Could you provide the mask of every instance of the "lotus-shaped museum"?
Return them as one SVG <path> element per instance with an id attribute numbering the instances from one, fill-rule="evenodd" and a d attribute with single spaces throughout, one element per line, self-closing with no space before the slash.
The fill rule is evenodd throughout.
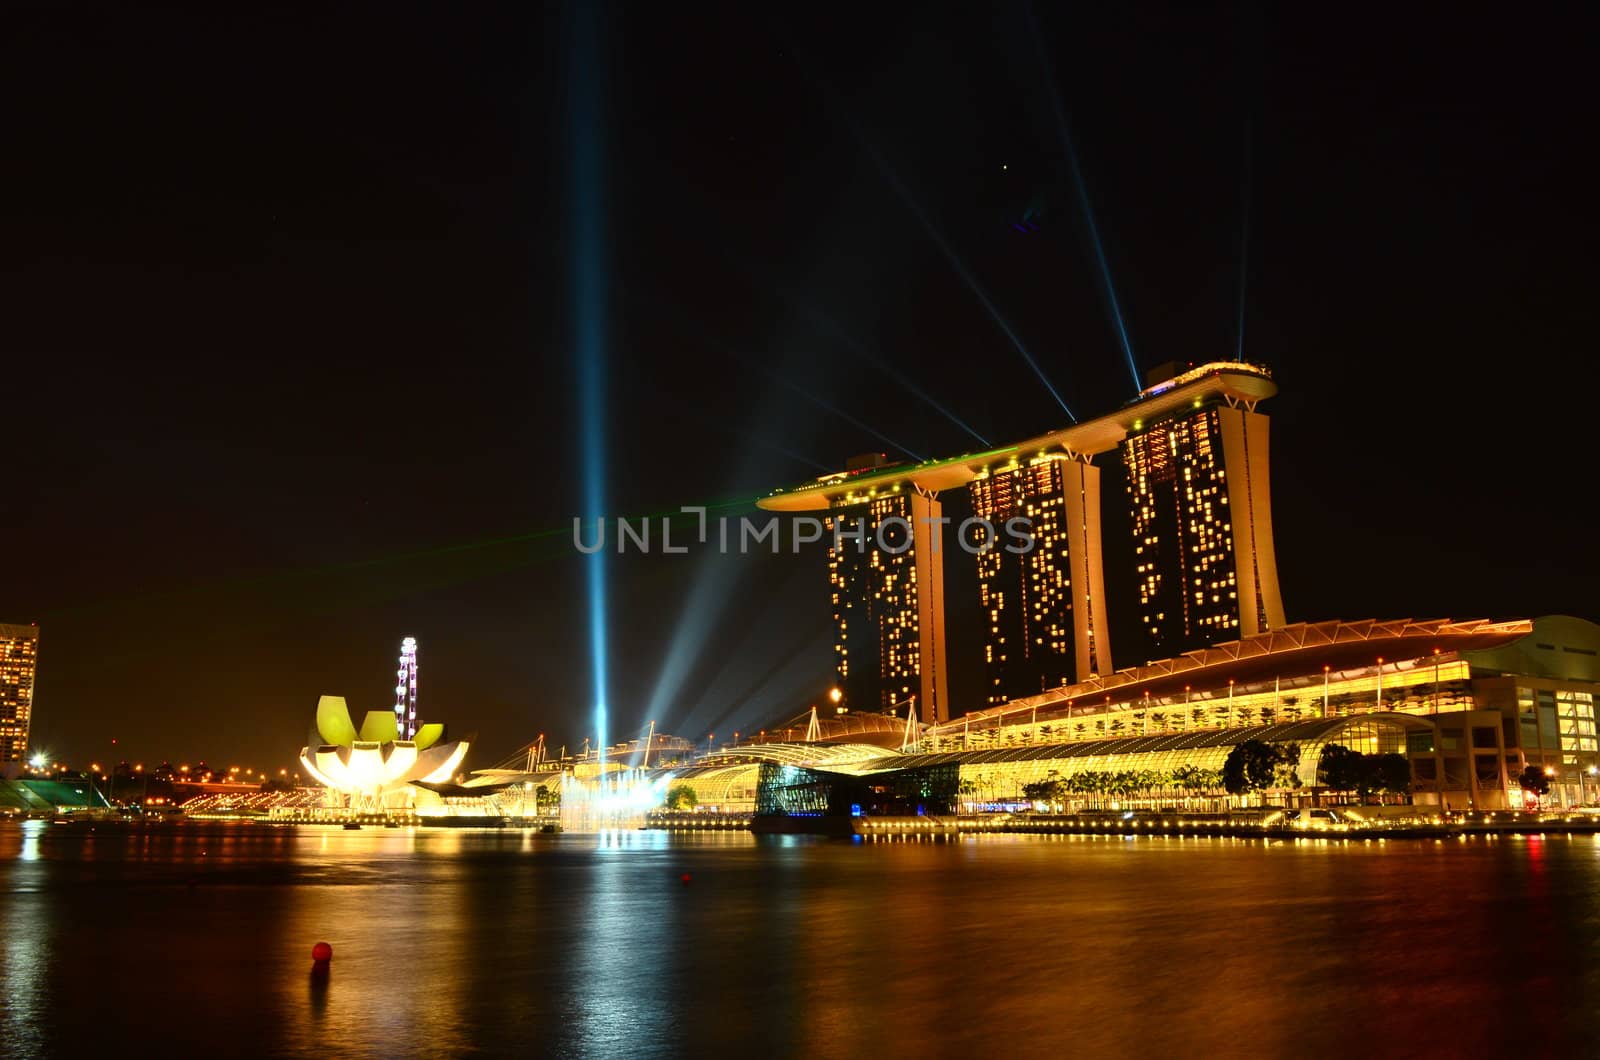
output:
<path id="1" fill-rule="evenodd" d="M 316 712 L 315 741 L 301 750 L 301 765 L 314 780 L 350 798 L 353 809 L 411 806 L 414 796 L 413 782 L 434 784 L 448 781 L 469 749 L 466 740 L 441 742 L 445 727 L 437 722 L 420 726 L 413 740 L 400 740 L 394 713 L 385 710 L 367 712 L 358 732 L 343 696 L 321 696 Z"/>

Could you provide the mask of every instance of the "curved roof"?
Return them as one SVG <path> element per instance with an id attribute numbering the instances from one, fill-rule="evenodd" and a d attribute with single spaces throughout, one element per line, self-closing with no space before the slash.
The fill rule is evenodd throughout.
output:
<path id="1" fill-rule="evenodd" d="M 852 711 L 841 714 L 818 712 L 817 729 L 820 735 L 815 744 L 873 744 L 881 748 L 899 748 L 905 729 L 905 718 L 869 711 Z M 810 728 L 812 712 L 807 710 L 779 724 L 766 726 L 759 737 L 751 737 L 727 750 L 737 753 L 740 748 L 766 745 L 770 736 L 782 734 L 790 738 L 777 743 L 800 743 L 798 738 L 807 734 Z"/>
<path id="2" fill-rule="evenodd" d="M 971 712 L 939 728 L 948 732 L 966 723 L 1035 710 L 1050 710 L 1081 702 L 1097 703 L 1108 695 L 1122 703 L 1147 691 L 1154 697 L 1181 695 L 1187 687 L 1205 691 L 1226 690 L 1230 679 L 1240 686 L 1312 676 L 1320 680 L 1325 666 L 1334 672 L 1372 667 L 1380 657 L 1390 662 L 1429 657 L 1436 650 L 1451 653 L 1500 647 L 1527 636 L 1534 627 L 1527 619 L 1505 622 L 1401 619 L 1299 623 L 1132 668 L 984 710 Z"/>
<path id="3" fill-rule="evenodd" d="M 89 781 L 66 781 L 35 779 L 0 780 L 0 809 L 34 812 L 51 812 L 66 807 L 103 807 L 108 805 L 103 795 Z"/>
<path id="4" fill-rule="evenodd" d="M 824 766 L 859 762 L 884 756 L 887 750 L 883 747 L 871 744 L 787 743 L 771 743 L 740 746 L 716 751 L 703 757 L 695 763 L 695 767 L 726 766 L 765 762 L 783 765 Z"/>
<path id="5" fill-rule="evenodd" d="M 1233 746 L 1253 739 L 1268 743 L 1300 743 L 1323 740 L 1350 725 L 1380 721 L 1393 723 L 1409 731 L 1430 731 L 1434 725 L 1424 717 L 1388 712 L 1375 712 L 1334 718 L 1145 736 L 1118 737 L 1060 743 L 1031 744 L 1027 746 L 907 755 L 891 755 L 861 764 L 861 772 L 911 768 L 951 763 L 974 764 L 1119 755 Z"/>
<path id="6" fill-rule="evenodd" d="M 1053 451 L 1088 456 L 1112 450 L 1147 421 L 1158 420 L 1187 407 L 1218 399 L 1253 404 L 1278 392 L 1265 368 L 1236 362 L 1219 362 L 1201 366 L 1166 384 L 1147 389 L 1140 398 L 1108 414 L 997 449 L 920 463 L 834 473 L 786 490 L 779 490 L 756 502 L 761 509 L 781 511 L 811 511 L 828 509 L 836 500 L 896 491 L 906 485 L 927 492 L 938 492 L 966 484 L 988 469 Z"/>

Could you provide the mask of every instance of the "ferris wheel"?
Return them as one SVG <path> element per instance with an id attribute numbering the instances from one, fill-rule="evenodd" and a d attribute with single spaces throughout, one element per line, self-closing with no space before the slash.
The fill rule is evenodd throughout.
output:
<path id="1" fill-rule="evenodd" d="M 418 691 L 417 672 L 417 640 L 413 637 L 405 637 L 402 643 L 397 673 L 396 696 L 394 710 L 398 739 L 413 740 L 418 729 L 417 700 Z"/>

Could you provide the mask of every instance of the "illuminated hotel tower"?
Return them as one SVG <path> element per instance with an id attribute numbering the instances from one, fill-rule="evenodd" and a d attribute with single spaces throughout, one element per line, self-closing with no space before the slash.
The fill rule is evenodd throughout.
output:
<path id="1" fill-rule="evenodd" d="M 976 514 L 991 521 L 1002 536 L 1010 512 L 1029 516 L 1037 534 L 1034 553 L 987 555 L 978 560 L 980 591 L 988 622 L 989 704 L 1035 694 L 1072 670 L 1077 681 L 1113 674 L 1101 540 L 1100 474 L 1092 459 L 1120 448 L 1127 468 L 1136 551 L 1137 594 L 1150 659 L 1284 625 L 1272 542 L 1266 420 L 1254 407 L 1278 390 L 1264 368 L 1240 362 L 1211 362 L 1152 383 L 1136 400 L 1102 416 L 991 450 L 913 464 L 886 464 L 880 456 L 760 498 L 757 507 L 776 512 L 828 512 L 829 536 L 840 518 L 852 529 L 859 518 L 867 535 L 866 548 L 829 549 L 829 577 L 836 631 L 836 677 L 855 709 L 885 709 L 916 693 L 924 721 L 944 720 L 947 716 L 941 551 L 925 520 L 940 516 L 939 493 L 967 486 Z M 897 554 L 877 549 L 872 539 L 879 522 L 907 519 L 915 532 L 909 548 Z"/>
<path id="2" fill-rule="evenodd" d="M 0 770 L 7 776 L 15 775 L 27 757 L 33 693 L 35 680 L 39 631 L 36 626 L 0 624 Z"/>
<path id="3" fill-rule="evenodd" d="M 828 564 L 835 633 L 836 678 L 845 708 L 903 714 L 914 696 L 918 715 L 926 722 L 949 720 L 944 623 L 944 592 L 940 534 L 942 506 L 936 497 L 898 484 L 880 494 L 838 496 L 825 523 L 828 542 Z M 852 470 L 875 466 L 853 459 Z"/>
<path id="4" fill-rule="evenodd" d="M 1148 420 L 1135 420 L 1121 448 L 1127 474 L 1140 609 L 1150 658 L 1170 657 L 1192 649 L 1273 629 L 1285 623 L 1276 570 L 1270 511 L 1267 416 L 1254 411 L 1255 402 L 1216 391 Z M 1166 391 L 1173 382 L 1157 381 L 1140 398 Z"/>
<path id="5" fill-rule="evenodd" d="M 968 486 L 974 517 L 984 519 L 999 532 L 997 546 L 976 556 L 980 601 L 989 630 L 985 650 L 987 704 L 995 705 L 1112 670 L 1109 643 L 1103 619 L 1105 593 L 1100 553 L 1099 468 L 1061 452 L 1039 455 L 1024 465 L 1015 462 L 983 471 Z M 1020 554 L 1006 550 L 1005 525 L 1014 518 L 1026 519 L 1033 539 L 1032 549 Z"/>

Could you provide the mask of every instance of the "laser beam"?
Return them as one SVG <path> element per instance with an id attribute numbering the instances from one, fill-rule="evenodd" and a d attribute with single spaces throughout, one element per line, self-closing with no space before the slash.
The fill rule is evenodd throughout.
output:
<path id="1" fill-rule="evenodd" d="M 601 182 L 603 178 L 603 48 L 600 4 L 579 4 L 569 8 L 569 198 L 572 219 L 571 256 L 574 339 L 584 512 L 596 520 L 604 519 L 606 465 L 605 404 L 606 311 L 607 306 L 605 237 Z M 593 709 L 597 738 L 597 761 L 604 764 L 608 715 L 607 600 L 605 553 L 603 549 L 584 557 L 589 615 Z"/>
<path id="2" fill-rule="evenodd" d="M 927 457 L 919 454 L 908 447 L 892 439 L 863 422 L 785 378 L 768 373 L 771 378 L 825 410 L 879 439 L 886 444 L 905 453 L 919 462 L 925 462 Z"/>
<path id="3" fill-rule="evenodd" d="M 1031 3 L 1025 7 L 1032 38 L 1035 43 L 1044 81 L 1050 95 L 1054 114 L 1079 204 L 1086 224 L 1095 260 L 1115 331 L 1125 357 L 1136 391 L 1141 390 L 1143 384 L 1131 347 L 1131 342 L 1080 165 L 1061 98 Z"/>
<path id="4" fill-rule="evenodd" d="M 788 292 L 780 292 L 781 296 L 804 315 L 821 331 L 845 345 L 859 357 L 867 361 L 894 381 L 970 435 L 986 448 L 993 448 L 992 443 L 968 424 L 939 402 L 891 364 L 876 355 L 825 314 Z"/>
<path id="5" fill-rule="evenodd" d="M 846 121 L 857 140 L 872 159 L 882 175 L 913 215 L 952 268 L 978 300 L 997 327 L 1001 330 L 1071 420 L 1077 422 L 1075 415 L 983 287 L 940 232 L 884 157 L 866 138 L 847 116 Z"/>
<path id="6" fill-rule="evenodd" d="M 1236 325 L 1236 362 L 1244 363 L 1243 344 L 1248 275 L 1248 258 L 1250 242 L 1250 222 L 1253 191 L 1253 125 L 1247 118 L 1245 125 L 1244 148 L 1244 177 L 1241 198 L 1241 228 L 1239 258 L 1238 299 Z"/>

